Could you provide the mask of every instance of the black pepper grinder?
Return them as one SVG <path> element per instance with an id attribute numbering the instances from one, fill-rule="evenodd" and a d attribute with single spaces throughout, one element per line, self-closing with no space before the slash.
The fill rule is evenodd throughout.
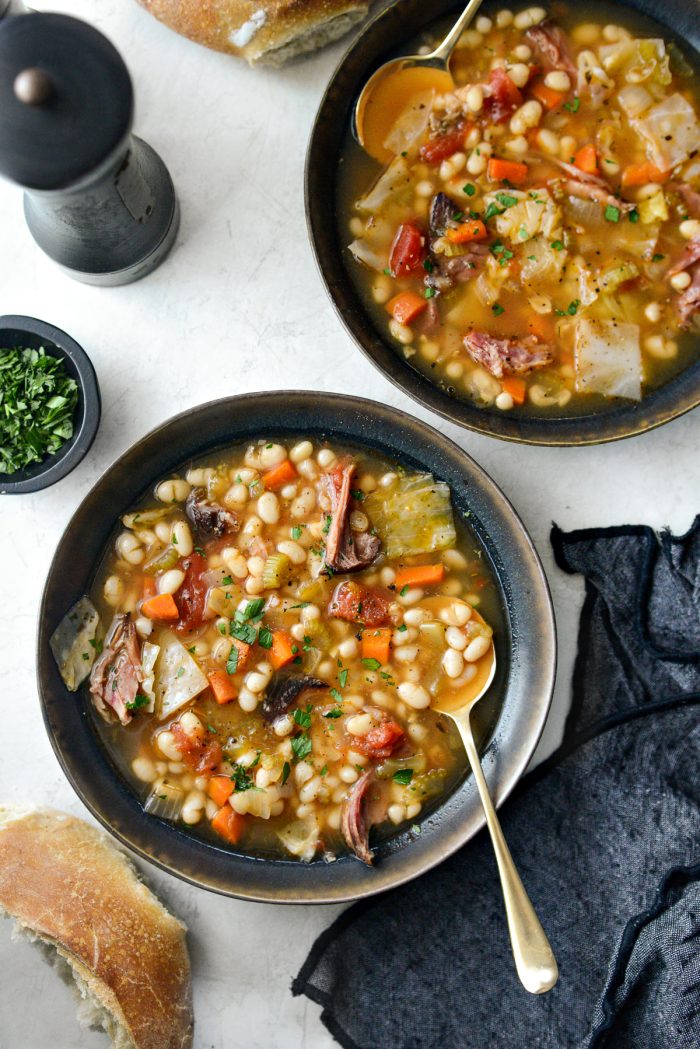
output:
<path id="1" fill-rule="evenodd" d="M 161 263 L 173 245 L 179 222 L 179 208 L 172 180 L 162 160 L 147 143 L 131 134 L 134 99 L 130 75 L 118 51 L 99 31 L 79 19 L 57 14 L 25 14 L 2 18 L 3 4 L 0 0 L 0 173 L 23 186 L 25 218 L 36 243 L 73 278 L 94 285 L 120 285 L 143 277 Z"/>

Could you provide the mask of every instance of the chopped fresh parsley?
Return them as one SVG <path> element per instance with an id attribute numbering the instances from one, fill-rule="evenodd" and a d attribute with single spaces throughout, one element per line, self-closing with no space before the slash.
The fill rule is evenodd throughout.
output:
<path id="1" fill-rule="evenodd" d="M 136 711 L 149 705 L 150 699 L 145 695 L 137 692 L 132 703 L 127 703 L 126 706 L 127 710 L 132 711 Z"/>
<path id="2" fill-rule="evenodd" d="M 255 643 L 258 635 L 255 627 L 251 623 L 237 622 L 235 619 L 230 623 L 229 630 L 230 635 L 238 640 L 251 645 Z"/>
<path id="3" fill-rule="evenodd" d="M 434 269 L 434 265 L 430 258 L 427 257 L 423 263 L 423 267 L 428 273 L 432 273 Z"/>
<path id="4" fill-rule="evenodd" d="M 245 607 L 241 610 L 237 611 L 236 618 L 244 621 L 254 621 L 259 620 L 262 616 L 265 604 L 265 598 L 257 598 L 257 599 L 247 602 Z"/>
<path id="5" fill-rule="evenodd" d="M 328 766 L 324 765 L 319 774 L 323 777 L 323 776 L 327 775 L 328 771 Z"/>
<path id="6" fill-rule="evenodd" d="M 498 303 L 494 303 L 491 308 L 495 316 L 499 316 L 505 312 L 505 308 Z"/>
<path id="7" fill-rule="evenodd" d="M 404 596 L 408 591 L 409 590 L 409 586 L 410 585 L 406 584 L 400 589 L 399 594 L 400 596 Z"/>
<path id="8" fill-rule="evenodd" d="M 291 745 L 295 760 L 300 761 L 306 758 L 311 753 L 312 747 L 312 742 L 307 733 L 302 733 L 291 739 Z"/>
<path id="9" fill-rule="evenodd" d="M 495 202 L 490 202 L 483 216 L 485 221 L 486 221 L 495 216 L 503 214 L 505 208 L 499 208 Z"/>
<path id="10" fill-rule="evenodd" d="M 176 678 L 180 678 L 185 674 L 185 670 L 184 667 L 180 666 L 177 671 L 176 674 Z"/>
<path id="11" fill-rule="evenodd" d="M 335 708 L 330 711 L 322 715 L 326 719 L 336 719 L 341 717 L 343 713 L 340 708 Z"/>
<path id="12" fill-rule="evenodd" d="M 291 530 L 291 535 L 292 539 L 297 540 L 301 539 L 302 533 L 302 526 L 294 526 Z"/>
<path id="13" fill-rule="evenodd" d="M 551 248 L 556 251 L 560 251 L 564 249 L 564 243 L 560 240 L 556 240 L 550 243 Z"/>
<path id="14" fill-rule="evenodd" d="M 404 622 L 404 624 L 402 624 L 397 628 L 399 633 L 400 632 L 406 632 L 407 630 L 407 626 Z"/>
<path id="15" fill-rule="evenodd" d="M 519 199 L 503 191 L 496 192 L 496 198 L 502 206 L 506 209 L 517 205 Z"/>
<path id="16" fill-rule="evenodd" d="M 222 582 L 223 586 L 229 586 L 233 584 L 233 580 L 231 576 L 229 575 L 228 575 L 223 577 Z"/>
<path id="17" fill-rule="evenodd" d="M 295 723 L 301 727 L 306 729 L 310 728 L 312 719 L 311 717 L 312 705 L 308 704 L 304 710 L 297 708 L 293 714 L 293 719 Z"/>
<path id="18" fill-rule="evenodd" d="M 244 767 L 238 764 L 234 764 L 231 779 L 234 784 L 234 789 L 236 792 L 250 790 L 253 786 L 253 781 Z"/>
<path id="19" fill-rule="evenodd" d="M 475 196 L 476 190 L 474 185 L 470 183 L 466 183 L 463 187 L 463 192 L 469 197 Z"/>
<path id="20" fill-rule="evenodd" d="M 580 105 L 580 98 L 576 95 L 571 102 L 568 101 L 564 103 L 564 107 L 571 112 L 574 113 L 578 112 Z"/>
<path id="21" fill-rule="evenodd" d="M 611 205 L 607 205 L 604 212 L 604 216 L 606 220 L 611 222 L 618 223 L 620 216 L 620 210 L 618 207 Z"/>
<path id="22" fill-rule="evenodd" d="M 663 254 L 657 253 L 652 256 L 652 262 L 657 262 L 662 261 L 665 257 Z"/>
<path id="23" fill-rule="evenodd" d="M 342 697 L 339 691 L 335 688 L 330 688 L 330 694 L 337 703 L 342 703 Z"/>
<path id="24" fill-rule="evenodd" d="M 376 671 L 380 669 L 381 665 L 380 661 L 375 658 L 363 658 L 362 663 L 367 669 Z"/>
<path id="25" fill-rule="evenodd" d="M 348 669 L 343 669 L 339 672 L 338 679 L 341 688 L 344 688 L 347 682 L 348 673 Z"/>
<path id="26" fill-rule="evenodd" d="M 283 787 L 285 785 L 291 771 L 291 767 L 289 762 L 285 761 L 283 765 L 282 772 L 281 782 Z"/>
<path id="27" fill-rule="evenodd" d="M 580 300 L 574 299 L 568 306 L 565 310 L 555 309 L 554 313 L 558 316 L 565 316 L 567 315 L 572 316 L 576 315 L 578 308 L 580 304 Z"/>
<path id="28" fill-rule="evenodd" d="M 257 641 L 262 648 L 269 649 L 272 647 L 273 639 L 272 631 L 266 627 L 261 627 L 258 634 Z"/>
<path id="29" fill-rule="evenodd" d="M 96 655 L 100 655 L 103 650 L 103 640 L 91 639 L 89 641 L 90 646 L 94 648 Z"/>
<path id="30" fill-rule="evenodd" d="M 436 293 L 434 288 L 430 287 L 427 287 L 424 292 L 424 296 L 426 299 L 430 299 L 435 296 Z"/>
<path id="31" fill-rule="evenodd" d="M 322 534 L 327 535 L 330 529 L 332 521 L 332 516 L 329 514 L 325 514 L 325 521 L 322 530 Z"/>
<path id="32" fill-rule="evenodd" d="M 629 212 L 628 218 L 630 222 L 635 223 L 639 222 L 639 213 L 635 208 Z"/>
<path id="33" fill-rule="evenodd" d="M 0 348 L 0 474 L 11 474 L 56 452 L 74 435 L 73 419 L 78 401 L 77 382 L 67 374 L 64 359 L 49 355 L 42 347 L 38 349 Z"/>
<path id="34" fill-rule="evenodd" d="M 360 489 L 351 489 L 351 497 L 357 501 L 362 502 L 365 498 L 365 493 Z"/>
<path id="35" fill-rule="evenodd" d="M 237 671 L 239 655 L 238 648 L 234 645 L 232 645 L 226 664 L 226 670 L 229 675 L 233 675 Z"/>
<path id="36" fill-rule="evenodd" d="M 413 769 L 408 768 L 406 769 L 402 769 L 395 772 L 392 778 L 396 782 L 403 785 L 407 785 L 411 783 L 413 776 Z"/>

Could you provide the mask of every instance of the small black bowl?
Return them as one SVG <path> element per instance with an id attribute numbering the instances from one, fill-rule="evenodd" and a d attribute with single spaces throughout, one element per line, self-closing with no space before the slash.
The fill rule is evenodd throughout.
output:
<path id="1" fill-rule="evenodd" d="M 62 330 L 45 322 L 31 317 L 10 315 L 0 317 L 0 347 L 38 349 L 42 346 L 48 355 L 62 359 L 65 364 L 65 371 L 78 383 L 78 400 L 75 411 L 73 436 L 54 454 L 11 475 L 0 475 L 0 494 L 18 494 L 35 492 L 53 485 L 73 470 L 87 454 L 96 436 L 101 414 L 101 401 L 98 383 L 92 363 L 80 345 Z"/>
<path id="2" fill-rule="evenodd" d="M 533 545 L 511 505 L 493 482 L 467 454 L 435 430 L 396 409 L 358 398 L 312 392 L 274 392 L 250 394 L 212 402 L 174 417 L 139 441 L 103 475 L 76 511 L 61 540 L 49 570 L 40 611 L 37 658 L 39 691 L 47 731 L 62 768 L 83 802 L 105 827 L 138 853 L 173 874 L 204 888 L 251 900 L 292 903 L 341 902 L 377 893 L 418 876 L 454 852 L 483 826 L 484 818 L 473 777 L 466 777 L 438 807 L 420 819 L 421 834 L 405 828 L 377 846 L 378 864 L 370 869 L 348 854 L 331 863 L 262 858 L 227 850 L 147 813 L 99 740 L 85 691 L 73 695 L 65 689 L 49 646 L 49 638 L 67 611 L 91 588 L 95 572 L 117 520 L 163 477 L 214 449 L 268 435 L 289 440 L 323 437 L 374 449 L 412 469 L 428 470 L 450 485 L 456 512 L 466 514 L 490 564 L 499 590 L 505 626 L 496 640 L 499 674 L 494 684 L 502 703 L 482 763 L 495 800 L 502 803 L 524 771 L 538 741 L 549 710 L 556 666 L 555 626 L 547 582 Z"/>
<path id="3" fill-rule="evenodd" d="M 339 237 L 337 215 L 337 179 L 342 160 L 343 145 L 357 97 L 372 73 L 387 59 L 409 52 L 408 42 L 441 18 L 456 17 L 464 7 L 464 0 L 398 0 L 371 21 L 343 57 L 330 82 L 314 122 L 307 153 L 305 175 L 305 206 L 311 243 L 322 278 L 340 319 L 363 352 L 393 384 L 422 404 L 456 424 L 493 437 L 529 444 L 555 446 L 597 444 L 644 433 L 700 405 L 700 359 L 694 362 L 658 388 L 647 393 L 640 403 L 620 402 L 607 411 L 564 416 L 531 417 L 477 407 L 468 400 L 452 398 L 397 352 L 396 346 L 383 337 L 362 302 L 344 261 L 348 248 Z M 620 0 L 619 4 L 657 21 L 665 37 L 676 42 L 684 54 L 700 52 L 700 22 L 696 0 L 677 0 L 665 6 L 656 0 Z M 610 20 L 611 3 L 588 0 L 585 18 Z M 485 4 L 485 12 L 498 9 L 494 3 Z"/>

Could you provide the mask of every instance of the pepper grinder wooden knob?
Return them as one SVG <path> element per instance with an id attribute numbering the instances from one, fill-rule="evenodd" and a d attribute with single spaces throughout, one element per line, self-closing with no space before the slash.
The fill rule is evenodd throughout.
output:
<path id="1" fill-rule="evenodd" d="M 127 69 L 117 50 L 101 33 L 83 21 L 59 14 L 31 14 L 0 19 L 0 173 L 24 187 L 25 218 L 36 243 L 73 278 L 96 285 L 118 285 L 141 278 L 161 263 L 173 245 L 179 222 L 179 208 L 173 184 L 165 164 L 149 145 L 132 134 L 133 86 Z"/>

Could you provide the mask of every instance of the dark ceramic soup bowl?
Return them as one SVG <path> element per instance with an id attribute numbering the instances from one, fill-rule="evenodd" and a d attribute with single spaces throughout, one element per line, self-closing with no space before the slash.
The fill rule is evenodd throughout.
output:
<path id="1" fill-rule="evenodd" d="M 147 813 L 98 738 L 85 689 L 72 695 L 64 686 L 49 647 L 49 638 L 66 611 L 91 587 L 97 567 L 119 517 L 168 473 L 211 450 L 268 434 L 318 436 L 375 449 L 413 469 L 426 469 L 450 485 L 456 513 L 469 511 L 469 522 L 491 565 L 503 610 L 504 627 L 498 639 L 497 718 L 484 755 L 484 768 L 495 798 L 502 802 L 522 774 L 540 737 L 549 709 L 554 680 L 556 652 L 552 606 L 541 564 L 525 529 L 502 492 L 465 452 L 424 424 L 392 408 L 357 398 L 308 392 L 278 392 L 246 395 L 213 402 L 178 415 L 143 438 L 108 470 L 79 507 L 61 539 L 49 572 L 41 605 L 38 641 L 38 681 L 46 728 L 61 765 L 81 799 L 108 830 L 133 850 L 171 873 L 207 889 L 252 900 L 297 903 L 341 902 L 376 893 L 415 877 L 451 855 L 485 823 L 472 776 L 465 777 L 441 805 L 422 819 L 419 834 L 412 828 L 392 835 L 378 846 L 376 867 L 370 869 L 348 854 L 331 863 L 263 858 L 231 852 Z"/>
<path id="2" fill-rule="evenodd" d="M 339 172 L 342 162 L 344 143 L 357 95 L 374 70 L 390 57 L 410 52 L 413 39 L 441 18 L 456 17 L 464 5 L 453 0 L 436 0 L 428 5 L 420 0 L 399 0 L 369 23 L 342 59 L 324 95 L 312 131 L 306 160 L 305 183 L 306 212 L 310 237 L 320 273 L 340 319 L 365 355 L 397 386 L 413 398 L 454 423 L 494 437 L 523 443 L 553 446 L 595 444 L 644 433 L 700 405 L 700 358 L 657 388 L 646 393 L 641 403 L 617 401 L 611 409 L 574 415 L 516 416 L 493 409 L 478 408 L 466 399 L 453 398 L 402 357 L 393 344 L 383 337 L 366 309 L 349 273 L 347 242 L 339 237 L 337 205 Z M 612 20 L 621 7 L 654 19 L 662 26 L 665 39 L 675 41 L 691 60 L 700 48 L 700 22 L 696 0 L 677 0 L 665 6 L 654 0 L 628 0 L 614 5 L 607 0 L 590 0 L 585 12 L 586 20 Z M 482 11 L 487 14 L 505 5 L 487 2 Z M 518 3 L 516 11 L 528 5 Z"/>

